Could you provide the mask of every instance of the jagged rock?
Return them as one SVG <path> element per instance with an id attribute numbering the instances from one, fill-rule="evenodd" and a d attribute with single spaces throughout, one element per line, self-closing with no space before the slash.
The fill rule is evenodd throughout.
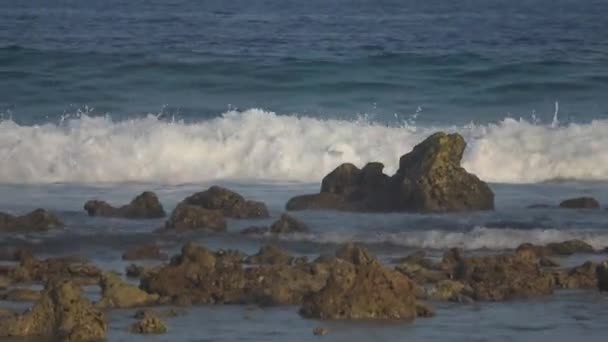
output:
<path id="1" fill-rule="evenodd" d="M 38 291 L 30 289 L 16 288 L 3 293 L 0 297 L 2 300 L 13 301 L 35 302 L 41 298 L 41 293 Z"/>
<path id="2" fill-rule="evenodd" d="M 247 200 L 239 194 L 228 189 L 217 186 L 212 186 L 207 190 L 202 192 L 196 193 L 185 199 L 181 203 L 212 210 L 218 210 L 222 212 L 225 217 L 240 219 L 249 218 L 268 218 L 269 214 L 265 204 L 261 202 Z"/>
<path id="3" fill-rule="evenodd" d="M 446 274 L 442 272 L 428 269 L 424 267 L 419 264 L 407 262 L 403 262 L 395 267 L 396 270 L 404 274 L 416 283 L 419 284 L 434 283 L 444 279 L 446 279 Z"/>
<path id="4" fill-rule="evenodd" d="M 438 282 L 429 292 L 428 298 L 435 300 L 454 301 L 459 301 L 465 290 L 465 286 L 462 282 L 446 279 Z"/>
<path id="5" fill-rule="evenodd" d="M 397 173 L 391 177 L 382 173 L 383 165 L 379 163 L 369 163 L 362 170 L 349 163 L 341 165 L 323 179 L 320 194 L 299 196 L 290 199 L 286 206 L 287 210 L 324 209 L 376 212 L 402 211 L 411 212 L 437 212 L 479 210 L 490 210 L 494 208 L 494 195 L 488 185 L 466 171 L 460 164 L 466 145 L 464 139 L 459 134 L 447 134 L 440 132 L 432 135 L 418 145 L 409 153 L 401 157 Z"/>
<path id="6" fill-rule="evenodd" d="M 148 315 L 143 318 L 138 322 L 134 323 L 130 328 L 130 332 L 137 334 L 163 334 L 167 332 L 167 329 L 164 323 L 157 317 L 152 315 Z"/>
<path id="7" fill-rule="evenodd" d="M 23 216 L 16 216 L 9 214 L 0 212 L 0 232 L 42 232 L 58 228 L 62 228 L 64 225 L 55 215 L 44 209 L 37 209 Z"/>
<path id="8" fill-rule="evenodd" d="M 596 209 L 600 208 L 599 202 L 595 199 L 591 197 L 579 197 L 565 200 L 560 203 L 559 207 L 563 208 L 572 209 Z"/>
<path id="9" fill-rule="evenodd" d="M 287 214 L 282 214 L 279 220 L 273 223 L 270 228 L 270 232 L 274 234 L 300 233 L 308 232 L 308 227 L 304 223 L 297 219 Z"/>
<path id="10" fill-rule="evenodd" d="M 560 288 L 577 289 L 586 289 L 595 288 L 598 286 L 597 269 L 597 264 L 589 261 L 581 265 L 568 270 L 558 270 L 553 273 L 555 280 L 556 286 Z"/>
<path id="11" fill-rule="evenodd" d="M 364 249 L 358 246 L 350 244 L 340 249 L 336 254 L 340 267 L 330 267 L 329 277 L 324 287 L 319 291 L 315 292 L 304 299 L 300 312 L 304 317 L 326 319 L 387 319 L 410 320 L 415 318 L 417 314 L 414 286 L 407 277 L 397 271 L 389 270 L 378 263 L 376 258 Z"/>
<path id="12" fill-rule="evenodd" d="M 89 216 L 118 217 L 130 219 L 146 219 L 161 218 L 166 216 L 164 209 L 157 196 L 154 192 L 146 191 L 134 198 L 129 204 L 116 208 L 104 201 L 94 200 L 87 201 L 84 206 Z"/>
<path id="13" fill-rule="evenodd" d="M 446 266 L 451 265 L 451 273 L 455 280 L 462 282 L 471 288 L 471 297 L 476 300 L 491 301 L 499 301 L 517 298 L 551 294 L 553 292 L 554 280 L 551 274 L 542 271 L 534 254 L 528 253 L 518 253 L 514 255 L 498 255 L 481 257 L 463 258 L 460 254 L 450 262 L 444 262 Z"/>
<path id="14" fill-rule="evenodd" d="M 266 245 L 261 248 L 258 253 L 252 256 L 248 257 L 245 261 L 250 264 L 260 264 L 283 265 L 287 265 L 291 264 L 294 259 L 289 253 L 279 247 L 275 245 Z"/>
<path id="15" fill-rule="evenodd" d="M 122 256 L 122 260 L 167 260 L 169 256 L 165 253 L 161 252 L 160 247 L 153 244 L 139 246 L 126 251 Z"/>
<path id="16" fill-rule="evenodd" d="M 606 262 L 601 263 L 596 269 L 596 274 L 598 283 L 598 287 L 600 291 L 604 292 L 608 292 L 608 262 L 604 261 Z"/>
<path id="17" fill-rule="evenodd" d="M 222 211 L 207 209 L 199 206 L 184 204 L 180 204 L 175 208 L 165 226 L 165 230 L 179 231 L 198 230 L 217 232 L 221 232 L 226 231 L 227 227 Z"/>
<path id="18" fill-rule="evenodd" d="M 68 280 L 53 280 L 47 284 L 40 300 L 34 305 L 32 309 L 21 315 L 5 319 L 0 321 L 0 336 L 6 337 L 11 336 L 39 336 L 61 341 L 71 341 L 75 342 L 104 340 L 106 335 L 107 327 L 103 313 L 95 308 L 88 300 L 81 296 L 80 288 Z"/>
<path id="19" fill-rule="evenodd" d="M 100 281 L 100 286 L 102 290 L 102 297 L 97 304 L 98 307 L 105 308 L 128 308 L 151 305 L 156 303 L 160 297 L 156 294 L 149 294 L 142 290 L 134 286 L 124 283 L 118 276 L 111 273 L 104 273 Z"/>

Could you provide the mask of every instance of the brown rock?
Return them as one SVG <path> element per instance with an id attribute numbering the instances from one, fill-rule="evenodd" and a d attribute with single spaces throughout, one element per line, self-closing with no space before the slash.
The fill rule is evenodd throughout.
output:
<path id="1" fill-rule="evenodd" d="M 207 209 L 197 206 L 184 204 L 180 204 L 175 209 L 168 220 L 165 225 L 166 230 L 180 231 L 195 230 L 202 230 L 216 232 L 221 232 L 226 231 L 227 225 L 221 210 L 213 210 Z"/>
<path id="2" fill-rule="evenodd" d="M 42 232 L 58 228 L 62 228 L 64 225 L 55 215 L 44 209 L 37 209 L 23 216 L 15 216 L 0 212 L 0 232 Z"/>
<path id="3" fill-rule="evenodd" d="M 157 317 L 152 315 L 148 315 L 143 318 L 138 322 L 133 324 L 130 328 L 130 332 L 137 334 L 163 334 L 167 332 L 167 329 L 164 323 Z"/>
<path id="4" fill-rule="evenodd" d="M 402 262 L 394 268 L 397 270 L 407 276 L 416 283 L 419 284 L 435 283 L 441 280 L 446 279 L 446 274 L 443 272 L 428 269 L 424 267 L 419 264 L 406 262 Z"/>
<path id="5" fill-rule="evenodd" d="M 146 191 L 136 197 L 128 204 L 117 208 L 112 206 L 105 201 L 91 200 L 85 203 L 84 208 L 90 217 L 91 216 L 118 217 L 130 219 L 146 219 L 161 218 L 166 216 L 164 209 L 157 196 L 154 192 Z"/>
<path id="6" fill-rule="evenodd" d="M 539 260 L 539 262 L 540 266 L 545 267 L 559 267 L 559 263 L 558 263 L 552 259 L 547 257 L 541 257 Z"/>
<path id="7" fill-rule="evenodd" d="M 490 210 L 494 208 L 494 195 L 489 186 L 467 171 L 459 165 L 467 144 L 459 134 L 447 134 L 440 132 L 432 135 L 418 145 L 409 153 L 401 157 L 397 173 L 390 178 L 382 173 L 383 165 L 379 163 L 369 163 L 361 170 L 351 164 L 342 164 L 324 178 L 321 187 L 321 194 L 298 196 L 290 200 L 285 207 L 289 210 L 320 209 L 377 212 L 404 211 L 409 212 L 437 212 L 479 210 Z"/>
<path id="8" fill-rule="evenodd" d="M 40 299 L 31 310 L 19 316 L 13 317 L 0 321 L 0 336 L 40 336 L 62 341 L 97 341 L 105 339 L 107 327 L 103 313 L 93 307 L 89 301 L 81 296 L 81 292 L 78 286 L 67 280 L 54 280 L 48 283 Z"/>
<path id="9" fill-rule="evenodd" d="M 427 318 L 435 316 L 435 312 L 433 308 L 429 305 L 421 302 L 416 302 L 416 309 L 417 317 L 423 317 Z"/>
<path id="10" fill-rule="evenodd" d="M 257 254 L 252 256 L 248 257 L 245 261 L 250 264 L 256 264 L 287 265 L 291 264 L 294 259 L 289 253 L 279 247 L 275 245 L 266 245 L 261 248 Z"/>
<path id="11" fill-rule="evenodd" d="M 297 219 L 287 214 L 282 214 L 279 220 L 273 223 L 270 228 L 270 232 L 274 234 L 300 233 L 308 232 L 308 227 L 304 223 Z"/>
<path id="12" fill-rule="evenodd" d="M 582 265 L 573 268 L 569 270 L 558 270 L 553 273 L 555 280 L 556 286 L 561 288 L 576 289 L 587 289 L 596 288 L 598 284 L 597 271 L 597 264 L 591 262 L 587 262 Z"/>
<path id="13" fill-rule="evenodd" d="M 347 261 L 355 265 L 365 265 L 378 262 L 377 258 L 364 248 L 358 244 L 352 243 L 348 243 L 339 248 L 336 252 L 336 257 L 343 260 Z"/>
<path id="14" fill-rule="evenodd" d="M 534 245 L 529 243 L 525 243 L 517 247 L 516 251 L 519 253 L 525 251 L 530 251 L 538 257 L 544 257 L 556 255 L 571 255 L 577 253 L 593 253 L 594 251 L 593 247 L 587 243 L 581 240 L 570 240 L 557 243 L 550 243 L 544 246 Z"/>
<path id="15" fill-rule="evenodd" d="M 79 258 L 69 257 L 50 258 L 43 260 L 39 260 L 32 256 L 27 255 L 23 255 L 19 265 L 10 271 L 10 276 L 14 282 L 39 282 L 44 283 L 53 278 L 68 278 L 79 284 L 97 284 L 101 272 L 96 266 L 88 264 L 87 262 Z"/>
<path id="16" fill-rule="evenodd" d="M 591 197 L 579 197 L 565 200 L 560 203 L 559 207 L 563 208 L 572 209 L 599 209 L 600 205 L 598 201 Z"/>
<path id="17" fill-rule="evenodd" d="M 245 200 L 243 196 L 228 189 L 217 186 L 212 186 L 207 190 L 202 192 L 196 193 L 186 199 L 181 203 L 212 210 L 218 210 L 222 212 L 225 217 L 240 219 L 249 218 L 266 218 L 270 216 L 264 203 L 260 202 Z"/>
<path id="18" fill-rule="evenodd" d="M 100 286 L 102 290 L 102 297 L 97 304 L 98 307 L 105 308 L 128 308 L 151 305 L 156 303 L 160 298 L 157 294 L 149 294 L 142 290 L 134 286 L 124 283 L 118 276 L 111 273 L 104 273 L 102 277 L 101 276 Z"/>
<path id="19" fill-rule="evenodd" d="M 122 259 L 125 260 L 167 260 L 169 256 L 165 253 L 161 252 L 160 247 L 153 244 L 138 246 L 127 251 L 122 255 Z"/>
<path id="20" fill-rule="evenodd" d="M 435 300 L 454 301 L 458 301 L 463 295 L 465 291 L 465 286 L 462 282 L 446 279 L 438 282 L 432 289 L 429 294 L 429 298 Z"/>

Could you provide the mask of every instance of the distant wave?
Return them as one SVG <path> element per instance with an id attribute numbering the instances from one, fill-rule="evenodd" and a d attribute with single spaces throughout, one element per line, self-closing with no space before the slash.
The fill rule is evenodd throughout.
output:
<path id="1" fill-rule="evenodd" d="M 10 120 L 0 121 L 0 183 L 101 182 L 155 182 L 172 184 L 220 179 L 257 179 L 317 182 L 340 163 L 351 162 L 361 166 L 370 161 L 385 162 L 387 174 L 395 171 L 399 157 L 434 131 L 441 130 L 461 133 L 469 143 L 462 165 L 486 181 L 508 183 L 530 183 L 558 179 L 608 180 L 608 120 L 599 120 L 584 124 L 548 125 L 507 118 L 496 124 L 436 127 L 405 125 L 392 127 L 363 120 L 352 121 L 324 120 L 307 117 L 277 115 L 263 110 L 252 109 L 244 112 L 228 112 L 217 118 L 196 123 L 168 122 L 151 115 L 138 119 L 115 121 L 108 117 L 89 117 L 85 115 L 61 122 L 30 126 L 19 125 Z"/>

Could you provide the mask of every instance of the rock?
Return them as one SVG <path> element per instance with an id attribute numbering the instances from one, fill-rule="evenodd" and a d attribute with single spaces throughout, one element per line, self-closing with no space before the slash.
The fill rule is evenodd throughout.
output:
<path id="1" fill-rule="evenodd" d="M 2 294 L 0 297 L 3 300 L 19 302 L 23 301 L 24 302 L 29 302 L 29 301 L 33 302 L 38 301 L 41 297 L 41 293 L 38 291 L 29 289 L 17 288 L 18 289 L 13 289 Z"/>
<path id="2" fill-rule="evenodd" d="M 602 262 L 596 269 L 596 274 L 598 282 L 598 287 L 601 292 L 608 292 L 608 262 Z"/>
<path id="3" fill-rule="evenodd" d="M 218 210 L 222 212 L 225 217 L 240 219 L 249 218 L 268 218 L 269 214 L 265 204 L 261 202 L 245 200 L 241 195 L 228 189 L 217 186 L 211 186 L 208 190 L 194 194 L 182 201 L 182 204 L 185 204 L 199 207 L 210 210 Z"/>
<path id="4" fill-rule="evenodd" d="M 11 280 L 8 276 L 2 275 L 0 275 L 0 290 L 6 290 L 12 283 L 12 278 Z"/>
<path id="5" fill-rule="evenodd" d="M 290 199 L 286 206 L 287 210 L 326 209 L 371 212 L 439 212 L 481 210 L 490 210 L 494 208 L 494 195 L 488 185 L 466 171 L 460 164 L 466 145 L 464 139 L 459 134 L 447 134 L 440 132 L 432 135 L 418 145 L 409 153 L 401 157 L 397 173 L 391 177 L 382 173 L 383 165 L 379 163 L 369 163 L 362 170 L 351 164 L 342 164 L 323 179 L 320 194 L 299 196 Z"/>
<path id="6" fill-rule="evenodd" d="M 359 245 L 354 243 L 348 243 L 339 248 L 336 252 L 336 257 L 351 263 L 355 265 L 366 265 L 378 262 L 377 258 L 373 255 L 366 249 Z"/>
<path id="7" fill-rule="evenodd" d="M 556 286 L 560 288 L 575 289 L 586 289 L 597 288 L 598 284 L 597 271 L 597 265 L 592 262 L 585 262 L 583 265 L 577 266 L 569 270 L 558 270 L 553 273 L 555 280 Z"/>
<path id="8" fill-rule="evenodd" d="M 23 216 L 15 216 L 0 212 L 0 232 L 42 232 L 58 228 L 62 228 L 64 225 L 55 215 L 44 209 L 37 209 Z"/>
<path id="9" fill-rule="evenodd" d="M 446 279 L 438 282 L 429 293 L 429 298 L 434 300 L 453 301 L 459 301 L 459 298 L 462 296 L 465 289 L 465 285 L 462 282 Z"/>
<path id="10" fill-rule="evenodd" d="M 221 232 L 226 231 L 227 227 L 222 211 L 206 209 L 198 206 L 184 204 L 180 204 L 175 208 L 165 226 L 165 230 L 179 231 L 200 230 L 215 232 Z"/>
<path id="11" fill-rule="evenodd" d="M 417 317 L 423 317 L 427 318 L 435 316 L 435 312 L 433 308 L 427 304 L 421 302 L 417 302 L 416 305 L 416 309 Z"/>
<path id="12" fill-rule="evenodd" d="M 452 272 L 454 279 L 471 287 L 471 297 L 476 300 L 489 301 L 500 301 L 518 298 L 524 298 L 549 294 L 553 293 L 554 280 L 552 275 L 541 270 L 536 258 L 529 254 L 520 254 L 510 255 L 506 254 L 481 257 L 465 258 L 452 264 Z"/>
<path id="13" fill-rule="evenodd" d="M 149 315 L 145 317 L 138 322 L 133 324 L 130 328 L 130 332 L 137 334 L 163 334 L 167 332 L 167 329 L 164 323 L 158 317 Z"/>
<path id="14" fill-rule="evenodd" d="M 552 259 L 547 257 L 541 257 L 539 260 L 539 265 L 543 267 L 559 267 L 559 263 L 558 263 Z"/>
<path id="15" fill-rule="evenodd" d="M 186 311 L 173 308 L 171 308 L 159 313 L 155 311 L 148 309 L 143 309 L 137 310 L 133 316 L 133 318 L 140 320 L 141 320 L 147 317 L 175 317 L 186 314 Z"/>
<path id="16" fill-rule="evenodd" d="M 169 256 L 165 253 L 161 252 L 160 247 L 153 244 L 139 246 L 126 251 L 122 256 L 122 260 L 167 260 Z"/>
<path id="17" fill-rule="evenodd" d="M 1 321 L 4 320 L 8 320 L 17 316 L 16 313 L 13 312 L 7 309 L 4 309 L 0 308 L 0 327 L 4 326 L 3 325 Z M 1 328 L 0 330 L 1 332 Z"/>
<path id="18" fill-rule="evenodd" d="M 328 334 L 328 329 L 324 327 L 317 327 L 313 330 L 313 334 L 316 336 L 324 336 Z"/>
<path id="19" fill-rule="evenodd" d="M 129 204 L 116 208 L 104 201 L 92 200 L 86 202 L 84 208 L 90 216 L 117 217 L 131 219 L 146 219 L 161 218 L 166 216 L 164 209 L 157 196 L 154 192 L 146 191 L 134 198 Z"/>
<path id="20" fill-rule="evenodd" d="M 556 255 L 571 255 L 577 253 L 593 253 L 595 252 L 592 246 L 585 242 L 581 240 L 569 240 L 564 242 L 554 243 L 550 243 L 544 246 L 534 245 L 529 243 L 525 243 L 517 247 L 516 251 L 520 253 L 524 251 L 529 251 L 534 254 L 538 257 L 544 257 Z"/>
<path id="21" fill-rule="evenodd" d="M 79 284 L 96 284 L 98 283 L 101 272 L 96 266 L 88 264 L 87 262 L 78 258 L 70 257 L 50 258 L 43 260 L 39 260 L 32 256 L 28 255 L 23 255 L 18 266 L 10 271 L 10 276 L 14 282 L 35 282 L 44 283 L 53 278 L 68 278 Z"/>
<path id="22" fill-rule="evenodd" d="M 150 293 L 154 293 L 164 297 L 169 297 L 175 302 L 183 298 L 195 304 L 232 303 L 239 303 L 243 298 L 243 289 L 246 283 L 245 274 L 240 263 L 231 253 L 215 253 L 194 244 L 187 244 L 182 249 L 181 254 L 173 258 L 170 264 L 162 267 L 155 273 L 145 275 L 141 280 L 140 288 Z"/>
<path id="23" fill-rule="evenodd" d="M 140 278 L 149 274 L 150 274 L 154 273 L 158 271 L 159 267 L 147 267 L 134 264 L 128 265 L 125 271 L 127 277 L 134 278 Z"/>
<path id="24" fill-rule="evenodd" d="M 374 261 L 368 263 L 364 261 L 374 258 L 363 258 L 362 253 L 357 253 L 358 257 L 354 259 L 363 262 L 356 264 L 342 261 L 343 267 L 332 269 L 326 284 L 320 291 L 313 293 L 304 299 L 300 312 L 303 317 L 325 319 L 378 319 L 411 320 L 417 316 L 417 310 L 413 284 L 409 281 L 407 277 L 398 272 L 384 268 L 378 263 Z"/>
<path id="25" fill-rule="evenodd" d="M 102 290 L 102 297 L 97 304 L 98 307 L 105 308 L 130 308 L 155 304 L 159 300 L 159 296 L 156 294 L 149 294 L 142 290 L 134 286 L 124 283 L 118 276 L 111 273 L 104 273 L 102 277 L 101 276 L 100 286 Z"/>
<path id="26" fill-rule="evenodd" d="M 287 265 L 291 264 L 294 259 L 294 257 L 279 247 L 275 245 L 266 245 L 261 248 L 257 254 L 246 258 L 246 263 L 253 264 Z"/>
<path id="27" fill-rule="evenodd" d="M 418 264 L 406 262 L 402 262 L 394 268 L 397 270 L 407 276 L 417 284 L 421 284 L 434 283 L 444 279 L 446 279 L 446 274 L 442 272 L 428 269 Z"/>
<path id="28" fill-rule="evenodd" d="M 279 220 L 273 223 L 270 228 L 270 232 L 274 234 L 300 233 L 304 233 L 308 232 L 308 227 L 304 223 L 297 219 L 287 214 L 282 214 Z"/>
<path id="29" fill-rule="evenodd" d="M 560 203 L 559 207 L 563 208 L 574 209 L 596 209 L 600 208 L 599 202 L 595 199 L 591 197 L 581 197 L 575 198 L 565 200 Z"/>
<path id="30" fill-rule="evenodd" d="M 0 336 L 6 337 L 11 336 L 37 336 L 46 337 L 54 340 L 79 342 L 84 341 L 97 341 L 105 339 L 107 328 L 104 315 L 101 311 L 95 309 L 91 303 L 81 295 L 80 288 L 68 280 L 54 280 L 48 283 L 39 301 L 34 305 L 32 309 L 21 315 L 0 321 Z"/>

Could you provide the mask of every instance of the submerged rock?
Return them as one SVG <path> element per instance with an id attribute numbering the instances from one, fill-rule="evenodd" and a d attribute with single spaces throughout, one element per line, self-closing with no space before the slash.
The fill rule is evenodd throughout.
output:
<path id="1" fill-rule="evenodd" d="M 161 319 L 156 316 L 152 315 L 147 315 L 137 322 L 133 324 L 130 328 L 130 332 L 137 334 L 163 334 L 167 332 L 167 329 L 165 325 L 161 320 Z"/>
<path id="2" fill-rule="evenodd" d="M 0 232 L 42 232 L 57 228 L 61 228 L 64 226 L 57 216 L 44 209 L 37 209 L 23 216 L 16 216 L 9 214 L 0 212 Z"/>
<path id="3" fill-rule="evenodd" d="M 122 260 L 167 260 L 169 256 L 165 253 L 161 252 L 160 247 L 154 244 L 147 244 L 149 245 L 144 245 L 133 248 L 125 252 L 122 256 Z"/>
<path id="4" fill-rule="evenodd" d="M 265 218 L 269 217 L 269 213 L 265 204 L 261 202 L 247 200 L 239 194 L 228 189 L 217 186 L 211 186 L 208 190 L 194 194 L 183 200 L 182 204 L 190 205 L 212 210 L 218 210 L 222 212 L 225 217 L 240 219 L 251 218 Z"/>
<path id="5" fill-rule="evenodd" d="M 175 208 L 165 226 L 165 230 L 170 231 L 178 231 L 199 230 L 215 232 L 221 232 L 226 231 L 227 225 L 221 210 L 213 210 L 207 209 L 197 206 L 185 204 L 180 204 Z"/>
<path id="6" fill-rule="evenodd" d="M 589 197 L 579 197 L 565 200 L 560 203 L 559 207 L 563 208 L 574 209 L 596 209 L 600 208 L 600 204 L 595 198 Z"/>
<path id="7" fill-rule="evenodd" d="M 149 294 L 142 290 L 132 285 L 123 282 L 118 275 L 110 273 L 104 273 L 100 281 L 100 286 L 102 290 L 102 297 L 97 304 L 98 307 L 105 308 L 128 308 L 151 305 L 156 303 L 159 299 L 159 296 L 155 294 Z"/>
<path id="8" fill-rule="evenodd" d="M 299 196 L 290 199 L 286 206 L 288 210 L 321 209 L 373 212 L 405 211 L 410 212 L 438 212 L 480 210 L 490 210 L 494 208 L 494 195 L 488 185 L 461 167 L 460 162 L 466 146 L 464 139 L 459 134 L 447 134 L 440 132 L 432 135 L 418 145 L 409 153 L 400 158 L 398 171 L 391 178 L 382 173 L 383 165 L 379 163 L 369 163 L 362 170 L 349 163 L 341 165 L 323 179 L 320 194 Z"/>
<path id="9" fill-rule="evenodd" d="M 87 201 L 84 206 L 89 216 L 118 217 L 132 219 L 146 219 L 161 218 L 166 216 L 164 209 L 157 196 L 154 192 L 146 191 L 134 198 L 129 204 L 116 208 L 104 201 L 94 200 Z"/>
<path id="10" fill-rule="evenodd" d="M 292 216 L 287 214 L 282 214 L 279 220 L 275 221 L 270 228 L 270 232 L 274 234 L 299 233 L 303 233 L 308 232 L 308 228 L 306 224 Z"/>
<path id="11" fill-rule="evenodd" d="M 93 307 L 91 303 L 81 295 L 80 288 L 68 280 L 54 280 L 48 283 L 39 301 L 34 305 L 32 309 L 21 315 L 0 320 L 0 335 L 5 337 L 12 336 L 20 337 L 33 336 L 47 337 L 53 340 L 78 342 L 83 341 L 99 341 L 105 339 L 107 327 L 103 313 Z"/>

